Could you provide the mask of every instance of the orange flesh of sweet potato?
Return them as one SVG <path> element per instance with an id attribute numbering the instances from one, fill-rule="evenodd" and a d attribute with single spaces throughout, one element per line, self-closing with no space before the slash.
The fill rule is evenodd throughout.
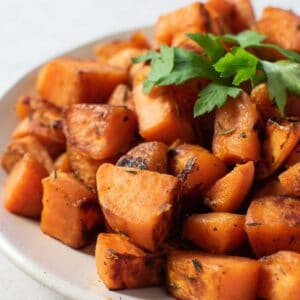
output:
<path id="1" fill-rule="evenodd" d="M 98 170 L 97 175 L 97 185 L 99 200 L 107 223 L 116 231 L 120 231 L 126 234 L 136 244 L 148 250 L 153 251 L 164 241 L 169 231 L 177 201 L 179 189 L 179 182 L 175 177 L 168 175 L 150 171 L 131 168 L 120 167 L 109 164 L 102 164 Z"/>
<path id="2" fill-rule="evenodd" d="M 124 107 L 118 106 L 112 106 L 104 104 L 76 104 L 68 107 L 65 111 L 64 118 L 65 116 L 64 130 L 68 143 L 89 156 L 91 158 L 95 160 L 100 160 L 108 158 L 127 151 L 134 139 L 137 131 L 137 123 L 135 113 Z"/>
<path id="3" fill-rule="evenodd" d="M 53 108 L 45 108 L 36 110 L 33 114 L 21 121 L 15 129 L 12 135 L 12 139 L 20 138 L 28 136 L 34 136 L 48 151 L 51 157 L 55 158 L 65 150 L 65 137 L 62 130 L 62 122 L 61 113 L 59 109 Z"/>
<path id="4" fill-rule="evenodd" d="M 126 70 L 103 64 L 95 61 L 74 59 L 61 58 L 50 62 L 43 67 L 40 72 L 37 81 L 36 88 L 42 98 L 59 107 L 65 107 L 71 104 L 89 102 L 102 102 L 107 99 L 113 90 L 118 84 L 127 82 L 128 76 Z"/>
<path id="5" fill-rule="evenodd" d="M 142 32 L 137 32 L 133 34 L 129 40 L 119 40 L 107 43 L 96 45 L 96 46 L 94 50 L 97 59 L 106 61 L 108 60 L 115 55 L 119 53 L 119 52 L 129 48 L 144 49 L 149 49 L 150 45 L 146 37 L 145 36 Z"/>
<path id="6" fill-rule="evenodd" d="M 285 162 L 285 167 L 288 168 L 299 162 L 300 162 L 300 144 L 298 144 L 291 153 L 288 158 Z"/>
<path id="7" fill-rule="evenodd" d="M 117 86 L 116 87 L 108 100 L 108 104 L 110 105 L 117 106 L 125 106 L 129 109 L 133 111 L 135 110 L 134 107 L 134 105 L 132 97 L 132 93 L 127 85 L 123 84 L 120 84 Z"/>
<path id="8" fill-rule="evenodd" d="M 256 105 L 263 119 L 266 121 L 270 118 L 276 118 L 280 117 L 280 113 L 275 103 L 270 100 L 268 91 L 268 87 L 266 83 L 262 83 L 254 88 L 251 93 L 251 99 Z"/>
<path id="9" fill-rule="evenodd" d="M 211 253 L 222 254 L 228 254 L 240 247 L 246 238 L 246 234 L 244 230 L 245 216 L 236 214 L 224 213 L 217 213 L 195 214 L 189 217 L 184 221 L 183 230 L 183 237 L 188 240 L 193 242 L 203 250 Z"/>
<path id="10" fill-rule="evenodd" d="M 255 190 L 253 196 L 256 198 L 268 196 L 285 196 L 289 195 L 285 188 L 284 188 L 280 182 L 277 177 L 275 178 L 271 178 L 260 187 Z"/>
<path id="11" fill-rule="evenodd" d="M 247 211 L 245 227 L 251 246 L 254 252 L 258 257 L 275 253 L 276 251 L 283 250 L 300 251 L 300 229 L 299 225 L 300 219 L 300 202 L 292 198 L 284 197 L 277 197 L 267 196 L 269 197 L 259 198 L 252 201 Z"/>
<path id="12" fill-rule="evenodd" d="M 67 148 L 67 152 L 69 159 L 70 167 L 77 179 L 84 183 L 84 185 L 90 189 L 96 194 L 96 174 L 98 169 L 101 164 L 106 163 L 115 163 L 119 157 L 113 157 L 101 160 L 95 160 L 91 158 L 87 155 L 75 147 L 68 145 Z"/>
<path id="13" fill-rule="evenodd" d="M 140 135 L 147 141 L 160 141 L 169 144 L 173 142 L 176 139 L 180 138 L 188 142 L 193 141 L 195 137 L 191 123 L 180 111 L 179 107 L 176 101 L 176 97 L 173 90 L 169 87 L 156 87 L 148 94 L 144 94 L 143 91 L 142 82 L 133 88 L 133 99 L 138 119 Z"/>
<path id="14" fill-rule="evenodd" d="M 281 299 L 297 300 L 299 299 L 300 291 L 300 254 L 295 252 L 285 251 L 281 251 L 270 256 L 264 257 L 260 259 L 261 269 L 258 292 L 258 297 L 265 299 L 272 300 L 283 300 Z"/>
<path id="15" fill-rule="evenodd" d="M 195 2 L 191 4 L 179 9 L 164 15 L 161 15 L 158 19 L 155 30 L 155 37 L 157 44 L 165 44 L 170 45 L 172 41 L 173 36 L 178 32 L 182 32 L 186 29 L 191 27 L 198 28 L 200 32 L 207 32 L 207 24 L 209 17 L 202 3 L 198 2 Z"/>
<path id="16" fill-rule="evenodd" d="M 256 171 L 256 176 L 260 179 L 266 178 L 274 173 L 285 161 L 289 156 L 293 150 L 296 146 L 299 140 L 299 127 L 298 123 L 295 123 L 284 120 L 274 121 L 276 120 L 268 120 L 266 127 L 266 136 L 264 140 L 262 152 L 263 160 L 258 163 Z"/>
<path id="17" fill-rule="evenodd" d="M 242 257 L 216 255 L 212 255 L 199 252 L 177 251 L 170 251 L 167 261 L 167 281 L 168 289 L 172 296 L 178 299 L 187 300 L 209 299 L 228 300 L 254 300 L 256 296 L 260 267 L 260 263 L 254 260 Z"/>
<path id="18" fill-rule="evenodd" d="M 238 99 L 231 99 L 222 107 L 216 110 L 215 125 L 215 133 L 214 133 L 212 149 L 214 154 L 223 161 L 230 164 L 246 162 L 250 160 L 256 162 L 260 157 L 260 144 L 258 130 L 260 123 L 260 116 L 255 105 L 246 94 L 243 93 Z"/>
<path id="19" fill-rule="evenodd" d="M 229 173 L 220 179 L 215 182 L 212 187 L 208 189 L 205 193 L 205 204 L 214 211 L 225 212 L 234 212 L 238 210 L 241 206 L 243 202 L 248 194 L 251 188 L 254 178 L 254 173 L 255 171 L 253 162 L 250 161 L 242 165 L 238 165 Z"/>
<path id="20" fill-rule="evenodd" d="M 103 221 L 103 218 L 96 196 L 74 177 L 70 174 L 61 172 L 55 172 L 42 181 L 44 191 L 43 198 L 43 209 L 41 219 L 41 228 L 44 233 L 59 240 L 69 246 L 75 248 L 80 248 L 88 244 L 93 236 L 94 232 Z"/>
<path id="21" fill-rule="evenodd" d="M 149 286 L 158 285 L 163 282 L 162 272 L 163 266 L 163 259 L 162 255 L 156 254 L 148 254 L 133 244 L 123 235 L 111 233 L 101 233 L 98 237 L 96 247 L 96 263 L 99 276 L 107 287 L 111 290 L 129 288 L 139 288 Z"/>
<path id="22" fill-rule="evenodd" d="M 292 166 L 285 171 L 279 175 L 279 180 L 284 189 L 286 190 L 289 195 L 293 196 L 300 197 L 300 163 L 296 163 L 296 164 Z"/>
<path id="23" fill-rule="evenodd" d="M 185 195 L 199 195 L 217 180 L 226 174 L 227 170 L 225 164 L 207 150 L 197 145 L 183 144 L 170 150 L 169 154 L 170 156 L 169 167 L 172 174 L 177 176 L 180 180 L 182 184 L 182 193 Z"/>
<path id="24" fill-rule="evenodd" d="M 55 169 L 58 171 L 64 172 L 67 173 L 72 172 L 70 165 L 69 157 L 67 153 L 68 152 L 66 152 L 62 154 L 55 160 L 54 165 Z"/>
<path id="25" fill-rule="evenodd" d="M 283 48 L 295 50 L 300 52 L 300 30 L 299 32 L 300 19 L 297 15 L 290 11 L 279 8 L 271 7 L 266 7 L 263 12 L 262 18 L 253 25 L 253 29 L 258 32 L 267 35 L 267 42 L 277 44 Z"/>
<path id="26" fill-rule="evenodd" d="M 117 165 L 119 166 L 136 168 L 163 173 L 167 173 L 167 164 L 168 166 L 167 159 L 168 147 L 164 144 L 160 142 L 146 142 L 140 144 L 132 149 L 126 154 L 119 158 Z"/>
<path id="27" fill-rule="evenodd" d="M 16 113 L 19 118 L 21 120 L 29 116 L 35 111 L 39 109 L 56 109 L 50 103 L 40 98 L 35 95 L 22 95 L 17 99 L 16 104 Z"/>
<path id="28" fill-rule="evenodd" d="M 54 166 L 53 162 L 47 151 L 35 137 L 31 136 L 25 136 L 25 137 L 12 140 L 3 154 L 1 158 L 1 162 L 2 166 L 5 170 L 5 171 L 9 173 L 17 162 L 21 160 L 26 153 L 30 153 L 49 173 L 53 170 Z"/>
<path id="29" fill-rule="evenodd" d="M 133 65 L 132 60 L 135 57 L 137 57 L 145 53 L 145 49 L 140 49 L 131 47 L 122 50 L 118 52 L 108 59 L 107 63 L 112 66 L 120 68 L 127 70 Z"/>
<path id="30" fill-rule="evenodd" d="M 26 153 L 20 161 L 15 165 L 6 181 L 4 188 L 5 201 L 4 204 L 5 208 L 12 213 L 27 217 L 37 218 L 40 216 L 42 209 L 42 197 L 43 191 L 41 181 L 44 177 L 48 176 L 48 172 L 44 168 L 30 153 Z"/>

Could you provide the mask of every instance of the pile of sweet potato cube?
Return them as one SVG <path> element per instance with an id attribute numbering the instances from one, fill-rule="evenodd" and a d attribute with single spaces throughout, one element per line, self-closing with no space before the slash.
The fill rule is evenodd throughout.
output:
<path id="1" fill-rule="evenodd" d="M 5 208 L 14 214 L 39 219 L 44 233 L 74 248 L 84 247 L 98 235 L 96 247 L 96 262 L 99 276 L 109 289 L 137 288 L 165 284 L 168 291 L 178 299 L 239 300 L 260 298 L 267 299 L 300 299 L 300 203 L 300 157 L 299 134 L 300 100 L 289 95 L 284 120 L 269 98 L 267 84 L 261 84 L 247 94 L 243 92 L 238 99 L 231 99 L 223 107 L 201 117 L 193 118 L 193 107 L 199 91 L 208 83 L 200 78 L 178 86 L 154 87 L 149 94 L 143 94 L 143 84 L 151 67 L 145 63 L 132 64 L 131 59 L 146 52 L 151 47 L 143 33 L 137 33 L 126 40 L 102 44 L 96 47 L 94 60 L 59 58 L 44 65 L 38 75 L 35 94 L 20 96 L 16 104 L 16 112 L 20 121 L 2 158 L 2 166 L 8 174 L 5 190 Z M 300 18 L 290 11 L 269 7 L 264 10 L 261 19 L 255 20 L 250 0 L 209 0 L 204 4 L 196 2 L 158 18 L 155 31 L 156 47 L 162 44 L 181 47 L 198 52 L 203 51 L 184 34 L 193 32 L 236 33 L 250 28 L 268 36 L 268 40 L 286 49 L 300 51 Z M 262 55 L 277 58 L 278 53 L 266 49 Z"/>

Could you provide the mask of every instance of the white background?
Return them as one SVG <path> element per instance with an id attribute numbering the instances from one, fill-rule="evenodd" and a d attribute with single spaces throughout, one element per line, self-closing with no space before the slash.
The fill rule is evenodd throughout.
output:
<path id="1" fill-rule="evenodd" d="M 192 2 L 192 0 L 80 0 L 0 0 L 0 96 L 18 79 L 26 72 L 48 59 L 73 47 L 111 33 L 154 23 L 157 15 Z M 0 300 L 61 300 L 65 298 L 42 286 L 17 269 L 0 253 Z M 300 10 L 300 4 L 297 5 L 298 0 L 288 1 L 271 0 L 269 1 L 253 0 L 256 10 L 260 11 L 265 4 L 279 5 Z M 1 124 L 1 130 L 5 130 L 5 124 Z"/>

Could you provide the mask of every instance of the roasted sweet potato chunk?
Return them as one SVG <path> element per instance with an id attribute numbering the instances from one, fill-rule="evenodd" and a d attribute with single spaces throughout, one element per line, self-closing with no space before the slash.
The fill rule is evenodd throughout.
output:
<path id="1" fill-rule="evenodd" d="M 70 173 L 55 172 L 42 181 L 44 193 L 43 196 L 43 208 L 41 220 L 41 228 L 44 233 L 59 240 L 69 246 L 75 248 L 80 248 L 88 244 L 93 236 L 96 230 L 103 221 L 103 217 L 97 200 L 96 196 L 74 177 Z"/>
<path id="2" fill-rule="evenodd" d="M 234 212 L 239 209 L 250 190 L 254 179 L 254 173 L 255 171 L 253 162 L 250 161 L 242 165 L 238 165 L 229 173 L 220 179 L 215 182 L 212 187 L 205 192 L 205 204 L 214 211 L 227 212 Z"/>
<path id="3" fill-rule="evenodd" d="M 274 173 L 284 162 L 289 156 L 293 150 L 296 146 L 299 140 L 299 127 L 298 122 L 290 122 L 286 120 L 276 120 L 270 119 L 267 123 L 265 132 L 266 136 L 264 140 L 262 152 L 263 156 L 263 160 L 258 163 L 257 170 L 257 177 L 261 179 L 266 178 Z"/>
<path id="4" fill-rule="evenodd" d="M 258 297 L 262 299 L 275 300 L 289 299 L 290 300 L 298 300 L 300 293 L 300 254 L 295 252 L 285 251 L 281 251 L 270 256 L 266 256 L 260 259 L 261 269 L 258 292 Z"/>
<path id="5" fill-rule="evenodd" d="M 39 109 L 51 109 L 53 108 L 52 104 L 40 98 L 35 95 L 22 95 L 17 99 L 16 106 L 16 113 L 17 115 L 21 120 L 29 116 L 34 112 Z"/>
<path id="6" fill-rule="evenodd" d="M 127 151 L 130 145 L 135 138 L 137 130 L 137 121 L 134 113 L 125 107 L 119 107 L 102 104 L 76 104 L 68 107 L 65 111 L 64 118 L 65 118 L 64 129 L 68 143 L 89 156 L 91 158 L 95 160 L 100 160 L 108 158 Z"/>
<path id="7" fill-rule="evenodd" d="M 111 42 L 100 44 L 96 46 L 94 50 L 95 54 L 99 60 L 103 60 L 107 61 L 108 60 L 115 55 L 116 55 L 121 51 L 125 50 L 129 48 L 142 49 L 146 49 L 150 48 L 150 46 L 149 42 L 145 36 L 142 32 L 136 32 L 127 40 L 118 40 Z"/>
<path id="8" fill-rule="evenodd" d="M 254 252 L 258 257 L 275 253 L 276 251 L 283 250 L 300 251 L 300 229 L 299 225 L 300 219 L 300 202 L 296 199 L 285 197 L 276 197 L 268 196 L 270 197 L 259 198 L 252 201 L 247 211 L 245 227 L 251 246 Z"/>
<path id="9" fill-rule="evenodd" d="M 256 299 L 256 295 L 259 276 L 260 266 L 259 262 L 248 258 L 232 256 L 221 256 L 205 254 L 200 252 L 176 251 L 171 251 L 168 257 L 167 264 L 167 283 L 169 292 L 177 299 L 190 300 L 207 299 L 230 300 L 252 300 Z"/>
<path id="10" fill-rule="evenodd" d="M 145 53 L 145 49 L 141 49 L 135 48 L 131 47 L 133 48 L 127 48 L 120 51 L 115 54 L 107 60 L 107 63 L 112 66 L 120 68 L 127 70 L 131 67 L 133 63 L 132 60 L 135 57 L 137 57 Z"/>
<path id="11" fill-rule="evenodd" d="M 37 110 L 27 118 L 23 119 L 15 129 L 12 135 L 13 139 L 29 136 L 34 136 L 48 151 L 51 157 L 55 158 L 65 150 L 65 137 L 63 133 L 62 126 L 62 119 L 60 110 L 53 107 L 51 109 L 47 108 L 39 109 Z"/>
<path id="12" fill-rule="evenodd" d="M 40 216 L 42 209 L 42 196 L 43 192 L 41 180 L 49 174 L 46 170 L 30 153 L 26 153 L 20 161 L 15 165 L 6 181 L 4 188 L 5 201 L 4 205 L 7 210 L 15 214 L 27 217 L 37 218 Z"/>
<path id="13" fill-rule="evenodd" d="M 244 230 L 245 216 L 236 214 L 226 213 L 221 213 L 217 213 L 195 214 L 189 217 L 184 221 L 183 230 L 183 237 L 186 239 L 191 241 L 205 251 L 218 254 L 229 254 L 243 244 L 246 237 L 246 234 Z"/>
<path id="14" fill-rule="evenodd" d="M 108 100 L 108 104 L 110 105 L 117 106 L 125 106 L 133 111 L 134 111 L 134 105 L 132 97 L 132 93 L 127 85 L 123 84 L 120 84 L 117 86 L 116 87 Z"/>
<path id="15" fill-rule="evenodd" d="M 68 145 L 67 148 L 67 155 L 68 153 L 70 167 L 77 179 L 84 183 L 89 189 L 96 193 L 96 174 L 98 169 L 101 164 L 106 163 L 115 163 L 118 157 L 113 157 L 101 160 L 95 160 L 91 158 L 86 154 L 75 147 Z"/>
<path id="16" fill-rule="evenodd" d="M 168 144 L 179 138 L 189 142 L 194 140 L 195 138 L 191 122 L 181 111 L 177 101 L 175 92 L 169 87 L 156 87 L 148 94 L 144 94 L 142 84 L 142 82 L 133 88 L 133 97 L 135 108 L 138 118 L 140 135 L 147 141 L 160 141 Z"/>
<path id="17" fill-rule="evenodd" d="M 126 82 L 128 78 L 128 74 L 125 70 L 97 62 L 88 60 L 84 60 L 60 58 L 46 64 L 41 70 L 38 77 L 36 88 L 42 98 L 59 107 L 65 107 L 71 104 L 78 103 L 91 103 L 102 102 L 107 99 L 117 84 Z"/>
<path id="18" fill-rule="evenodd" d="M 280 182 L 283 187 L 287 192 L 289 195 L 293 196 L 300 197 L 300 163 L 296 163 L 296 164 L 292 166 L 282 173 L 280 174 L 279 179 Z"/>
<path id="19" fill-rule="evenodd" d="M 139 288 L 149 286 L 158 285 L 163 282 L 163 256 L 160 254 L 151 254 L 147 253 L 130 242 L 128 238 L 123 235 L 111 233 L 101 233 L 98 237 L 96 247 L 96 263 L 99 276 L 106 286 L 108 288 L 113 290 L 117 289 L 132 288 Z"/>
<path id="20" fill-rule="evenodd" d="M 169 165 L 171 173 L 179 178 L 182 184 L 182 193 L 185 195 L 199 195 L 217 180 L 226 174 L 227 170 L 224 163 L 207 150 L 197 145 L 185 144 L 180 145 L 180 146 L 170 149 L 169 154 L 170 158 Z"/>
<path id="21" fill-rule="evenodd" d="M 148 250 L 153 251 L 164 241 L 169 231 L 172 221 L 177 201 L 179 190 L 179 182 L 176 178 L 172 176 L 151 171 L 120 167 L 109 164 L 102 164 L 97 173 L 97 184 L 99 200 L 102 207 L 105 218 L 107 222 L 113 230 L 125 233 L 136 244 Z"/>
<path id="22" fill-rule="evenodd" d="M 118 166 L 138 168 L 142 170 L 146 170 L 158 172 L 163 173 L 167 173 L 167 166 L 168 164 L 167 159 L 168 147 L 164 144 L 160 142 L 144 142 L 133 148 L 118 160 L 117 164 Z"/>
<path id="23" fill-rule="evenodd" d="M 30 153 L 49 173 L 53 170 L 54 166 L 53 162 L 46 149 L 42 145 L 35 137 L 31 136 L 25 136 L 25 137 L 12 140 L 3 154 L 1 158 L 1 163 L 6 172 L 10 172 L 16 163 L 17 163 L 23 158 L 26 153 Z"/>
<path id="24" fill-rule="evenodd" d="M 213 149 L 213 153 L 224 162 L 232 164 L 237 163 L 243 163 L 249 161 L 257 161 L 260 157 L 260 144 L 258 131 L 260 123 L 260 116 L 255 105 L 246 94 L 242 93 L 238 99 L 231 99 L 222 107 L 216 110 L 215 125 L 215 130 L 212 147 Z"/>
<path id="25" fill-rule="evenodd" d="M 67 153 L 66 152 L 62 154 L 55 160 L 54 165 L 55 169 L 58 171 L 64 172 L 67 173 L 72 171 L 70 165 L 69 157 Z"/>
<path id="26" fill-rule="evenodd" d="M 284 164 L 286 168 L 288 168 L 294 165 L 295 164 L 300 162 L 300 144 L 298 144 L 291 153 L 288 157 L 288 158 L 285 162 L 285 164 Z"/>
<path id="27" fill-rule="evenodd" d="M 156 42 L 159 44 L 165 44 L 170 45 L 173 37 L 176 33 L 180 32 L 184 32 L 184 30 L 191 27 L 196 28 L 201 32 L 206 32 L 208 28 L 207 29 L 207 24 L 209 20 L 209 17 L 205 8 L 203 4 L 199 2 L 195 2 L 191 4 L 177 10 L 164 15 L 160 16 L 156 24 L 155 35 Z"/>
<path id="28" fill-rule="evenodd" d="M 267 41 L 271 43 L 277 44 L 283 48 L 295 50 L 300 52 L 300 30 L 299 32 L 300 18 L 296 14 L 289 10 L 285 10 L 280 8 L 270 7 L 266 7 L 263 12 L 262 18 L 255 23 L 253 27 L 254 30 L 260 33 L 267 35 Z"/>
<path id="29" fill-rule="evenodd" d="M 273 178 L 269 179 L 260 186 L 255 189 L 253 195 L 256 198 L 268 196 L 287 196 L 288 194 L 287 190 L 286 190 L 280 182 L 277 177 L 275 178 Z"/>

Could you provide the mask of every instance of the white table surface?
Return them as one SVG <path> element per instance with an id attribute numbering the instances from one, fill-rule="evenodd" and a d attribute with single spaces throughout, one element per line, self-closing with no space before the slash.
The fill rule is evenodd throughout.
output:
<path id="1" fill-rule="evenodd" d="M 4 93 L 10 86 L 26 72 L 48 59 L 69 49 L 107 34 L 154 23 L 159 14 L 191 2 L 191 0 L 95 0 L 16 0 L 0 0 L 0 96 Z M 66 299 L 36 282 L 13 265 L 0 252 L 0 300 L 7 300 L 59 300 Z M 300 5 L 297 0 L 272 0 L 268 1 L 252 0 L 259 12 L 265 2 L 274 5 L 283 5 L 300 11 Z M 5 130 L 5 124 L 1 124 L 1 130 Z"/>

